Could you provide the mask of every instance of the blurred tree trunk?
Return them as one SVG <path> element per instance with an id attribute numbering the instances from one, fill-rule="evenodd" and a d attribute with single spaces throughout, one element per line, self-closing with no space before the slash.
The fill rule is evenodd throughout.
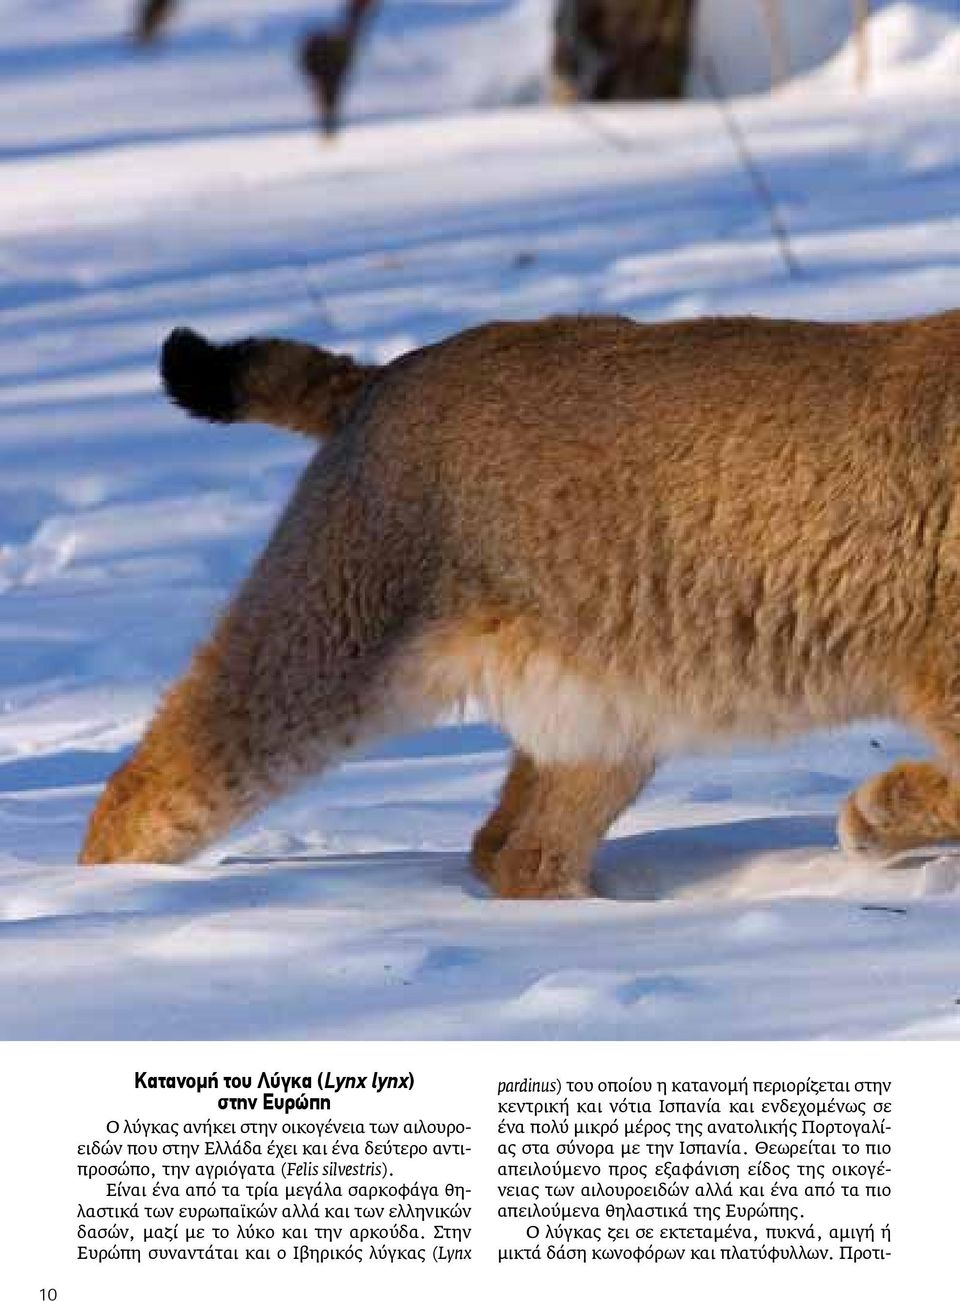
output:
<path id="1" fill-rule="evenodd" d="M 376 15 L 381 0 L 347 0 L 340 23 L 336 26 L 319 29 L 307 35 L 300 47 L 300 66 L 314 93 L 321 128 L 326 135 L 333 135 L 339 127 L 342 96 L 354 62 L 360 38 L 366 26 Z"/>
<path id="2" fill-rule="evenodd" d="M 563 102 L 590 100 L 594 101 L 678 98 L 682 93 L 689 57 L 694 0 L 558 0 L 553 61 L 554 97 Z"/>
<path id="3" fill-rule="evenodd" d="M 136 15 L 134 35 L 136 40 L 143 44 L 148 44 L 155 40 L 163 27 L 168 23 L 175 9 L 177 0 L 141 0 Z"/>

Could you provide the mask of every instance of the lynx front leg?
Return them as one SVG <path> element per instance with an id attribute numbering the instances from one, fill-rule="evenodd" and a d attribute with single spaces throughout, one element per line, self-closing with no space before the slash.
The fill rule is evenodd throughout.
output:
<path id="1" fill-rule="evenodd" d="M 867 780 L 847 798 L 839 816 L 838 835 L 842 848 L 883 859 L 919 847 L 960 840 L 960 691 L 952 663 L 948 661 L 918 673 L 903 699 L 903 719 L 924 731 L 941 756 L 939 762 L 900 762 L 888 771 Z"/>
<path id="2" fill-rule="evenodd" d="M 579 898 L 590 895 L 589 880 L 593 854 L 612 822 L 632 801 L 653 774 L 654 763 L 647 755 L 631 757 L 616 765 L 592 763 L 537 765 L 530 777 L 524 807 L 500 852 L 496 853 L 487 874 L 492 888 L 499 897 L 513 899 Z"/>
<path id="3" fill-rule="evenodd" d="M 867 780 L 847 799 L 840 814 L 838 833 L 841 845 L 845 850 L 883 858 L 914 848 L 960 839 L 960 783 L 941 768 L 929 762 L 903 762 L 884 773 Z"/>

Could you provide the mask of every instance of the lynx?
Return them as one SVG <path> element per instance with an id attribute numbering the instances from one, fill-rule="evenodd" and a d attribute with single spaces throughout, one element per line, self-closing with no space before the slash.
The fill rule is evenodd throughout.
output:
<path id="1" fill-rule="evenodd" d="M 174 331 L 163 348 L 162 373 L 169 395 L 189 412 L 215 422 L 266 421 L 322 440 L 262 557 L 94 811 L 81 862 L 183 861 L 303 779 L 384 734 L 431 724 L 470 700 L 479 702 L 517 747 L 497 807 L 473 840 L 472 864 L 498 897 L 571 898 L 589 894 L 591 857 L 607 829 L 649 781 L 656 762 L 682 749 L 887 715 L 923 731 L 941 761 L 901 763 L 854 791 L 839 814 L 842 845 L 878 857 L 960 836 L 960 312 L 896 323 L 822 324 L 735 318 L 642 326 L 622 318 L 584 317 L 483 325 L 378 368 L 298 342 L 251 339 L 218 347 L 189 330 Z"/>

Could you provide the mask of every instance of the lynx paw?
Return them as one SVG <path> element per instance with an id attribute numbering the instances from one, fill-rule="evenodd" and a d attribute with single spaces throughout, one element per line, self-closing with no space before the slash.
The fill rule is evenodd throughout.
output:
<path id="1" fill-rule="evenodd" d="M 947 775 L 930 763 L 900 763 L 890 770 L 868 780 L 849 796 L 842 808 L 838 823 L 838 837 L 843 851 L 875 858 L 886 858 L 909 849 L 957 838 L 960 830 L 956 816 L 957 792 Z"/>
<path id="2" fill-rule="evenodd" d="M 470 858 L 471 865 L 476 874 L 483 880 L 489 881 L 497 854 L 502 850 L 504 843 L 504 837 L 487 831 L 486 827 L 482 827 L 476 834 L 471 845 Z"/>
<path id="3" fill-rule="evenodd" d="M 589 864 L 560 849 L 546 846 L 538 838 L 515 834 L 493 859 L 485 875 L 495 895 L 502 899 L 579 899 L 593 897 L 589 883 Z"/>

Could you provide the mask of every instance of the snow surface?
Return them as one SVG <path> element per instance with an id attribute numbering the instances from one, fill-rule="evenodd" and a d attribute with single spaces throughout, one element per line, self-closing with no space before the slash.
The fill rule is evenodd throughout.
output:
<path id="1" fill-rule="evenodd" d="M 123 45 L 127 0 L 0 0 L 0 982 L 0 1033 L 10 1038 L 669 1038 L 947 1037 L 960 1032 L 960 860 L 948 855 L 888 869 L 847 860 L 833 847 L 835 809 L 852 784 L 922 745 L 883 723 L 768 748 L 670 762 L 616 828 L 601 852 L 596 901 L 522 905 L 491 900 L 469 872 L 464 852 L 503 775 L 505 741 L 480 723 L 396 740 L 267 813 L 191 866 L 77 869 L 73 862 L 95 797 L 262 543 L 310 449 L 266 429 L 212 430 L 189 422 L 161 400 L 155 374 L 157 344 L 171 326 L 186 321 L 217 336 L 277 331 L 383 359 L 486 318 L 607 309 L 649 319 L 733 311 L 841 318 L 893 316 L 957 306 L 960 259 L 960 27 L 953 4 L 880 4 L 872 25 L 875 78 L 867 95 L 853 92 L 846 0 L 789 6 L 799 76 L 774 95 L 737 101 L 736 112 L 779 200 L 804 275 L 789 280 L 713 103 L 559 111 L 536 103 L 547 45 L 545 0 L 389 0 L 350 95 L 351 128 L 334 147 L 318 142 L 290 51 L 319 6 L 290 0 L 188 0 L 162 49 L 143 55 Z M 747 0 L 706 0 L 698 37 L 731 87 L 756 88 L 757 37 Z M 709 36 L 718 12 L 740 43 Z"/>

